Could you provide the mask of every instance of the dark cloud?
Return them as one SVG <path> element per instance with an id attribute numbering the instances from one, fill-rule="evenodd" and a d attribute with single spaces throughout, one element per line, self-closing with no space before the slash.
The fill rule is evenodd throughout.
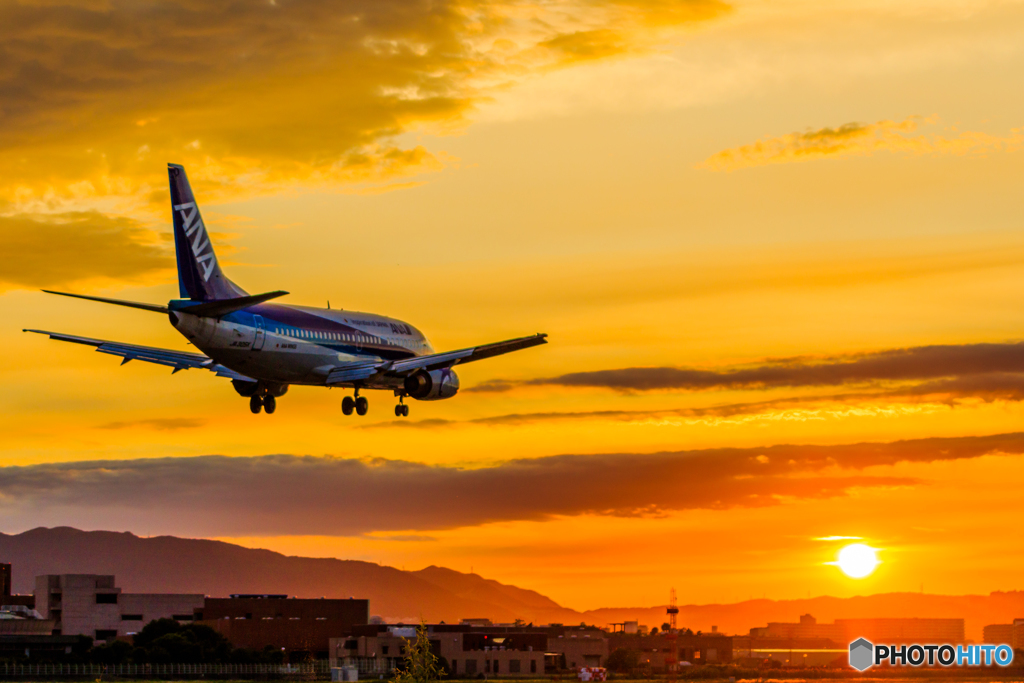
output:
<path id="1" fill-rule="evenodd" d="M 862 472 L 866 468 L 905 462 L 927 463 L 997 454 L 1024 454 L 1024 434 L 826 446 L 782 445 L 750 449 L 731 448 L 643 454 L 568 455 L 516 460 L 476 470 L 389 460 L 363 460 L 289 456 L 162 458 L 137 460 L 64 463 L 0 468 L 0 501 L 7 526 L 67 523 L 71 519 L 81 527 L 123 527 L 127 518 L 138 532 L 209 535 L 261 535 L 298 534 L 354 535 L 375 532 L 440 529 L 511 520 L 538 520 L 560 515 L 656 515 L 679 510 L 769 506 L 785 500 L 841 496 L 854 487 L 901 486 L 917 484 L 915 479 Z"/>
<path id="2" fill-rule="evenodd" d="M 0 286 L 43 287 L 59 286 L 78 281 L 97 278 L 136 281 L 163 274 L 173 266 L 173 259 L 167 246 L 151 231 L 131 219 L 110 217 L 94 212 L 73 212 L 50 216 L 35 217 L 24 215 L 0 216 L 0 261 L 4 264 L 0 271 Z"/>
<path id="3" fill-rule="evenodd" d="M 554 377 L 521 381 L 493 380 L 468 390 L 477 392 L 506 391 L 517 385 L 556 385 L 572 387 L 596 387 L 624 391 L 738 389 L 763 389 L 928 380 L 994 373 L 1001 376 L 992 380 L 994 384 L 1005 383 L 1013 373 L 1024 373 L 1024 342 L 928 346 L 889 350 L 855 356 L 826 358 L 814 361 L 805 358 L 769 361 L 757 366 L 719 371 L 664 367 L 640 367 L 570 373 Z M 979 387 L 987 383 L 983 380 L 978 380 Z"/>
<path id="4" fill-rule="evenodd" d="M 514 425 L 563 420 L 597 420 L 634 422 L 648 420 L 670 421 L 675 420 L 706 421 L 722 419 L 760 417 L 771 418 L 784 411 L 804 411 L 809 419 L 825 411 L 837 412 L 854 406 L 859 412 L 874 404 L 888 411 L 893 404 L 912 406 L 923 403 L 947 405 L 952 408 L 973 401 L 1024 401 L 1024 374 L 993 373 L 960 378 L 937 380 L 899 388 L 780 398 L 771 400 L 722 404 L 702 407 L 628 410 L 555 411 L 493 415 L 463 421 L 440 419 L 389 421 L 366 424 L 361 429 L 425 429 L 466 425 Z M 499 380 L 497 391 L 508 391 L 514 387 L 501 388 Z"/>
<path id="5" fill-rule="evenodd" d="M 128 429 L 137 427 L 146 428 L 162 431 L 175 431 L 185 429 L 192 429 L 200 427 L 206 424 L 208 420 L 197 418 L 152 418 L 132 421 L 116 421 L 107 423 L 100 425 L 100 429 L 115 430 Z"/>

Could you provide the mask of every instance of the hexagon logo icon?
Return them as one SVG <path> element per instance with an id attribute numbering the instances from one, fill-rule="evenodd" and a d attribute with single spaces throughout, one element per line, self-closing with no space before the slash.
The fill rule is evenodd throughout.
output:
<path id="1" fill-rule="evenodd" d="M 864 638 L 860 638 L 849 645 L 849 662 L 850 666 L 859 671 L 864 671 L 871 667 L 873 663 L 873 644 Z"/>

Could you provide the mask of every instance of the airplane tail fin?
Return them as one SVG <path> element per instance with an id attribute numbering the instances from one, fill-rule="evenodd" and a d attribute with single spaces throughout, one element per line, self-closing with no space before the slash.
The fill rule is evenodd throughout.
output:
<path id="1" fill-rule="evenodd" d="M 172 206 L 173 224 L 179 283 L 180 297 L 199 301 L 211 301 L 244 297 L 248 294 L 225 276 L 222 272 L 183 166 L 169 163 L 168 168 Z"/>

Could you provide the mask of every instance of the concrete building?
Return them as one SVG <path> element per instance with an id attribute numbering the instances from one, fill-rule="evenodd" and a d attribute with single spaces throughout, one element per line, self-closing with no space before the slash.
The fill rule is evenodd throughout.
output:
<path id="1" fill-rule="evenodd" d="M 432 651 L 446 662 L 452 677 L 536 677 L 545 673 L 545 655 L 549 642 L 547 630 L 541 628 L 492 626 L 476 627 L 466 624 L 450 625 L 427 625 Z M 354 666 L 361 672 L 387 674 L 402 662 L 407 642 L 416 637 L 416 626 L 369 625 L 354 630 L 344 638 L 331 638 L 330 653 L 331 666 Z"/>
<path id="2" fill-rule="evenodd" d="M 1024 648 L 1024 618 L 1020 619 L 1016 619 L 1010 624 L 998 624 L 985 626 L 983 630 L 983 641 L 987 644 L 1008 644 L 1016 649 L 1020 649 Z"/>
<path id="3" fill-rule="evenodd" d="M 576 669 L 582 667 L 603 667 L 609 655 L 609 634 L 603 630 L 591 627 L 573 627 L 567 628 L 549 627 L 546 651 L 549 657 L 553 655 L 561 658 L 558 662 L 550 662 L 555 668 Z"/>
<path id="4" fill-rule="evenodd" d="M 964 620 L 959 618 L 891 618 L 837 619 L 831 624 L 820 624 L 811 614 L 800 616 L 799 623 L 771 622 L 765 627 L 751 628 L 750 633 L 751 647 L 757 650 L 758 642 L 771 641 L 778 643 L 827 640 L 838 646 L 847 647 L 849 643 L 862 636 L 875 643 L 952 643 L 957 644 L 966 642 Z"/>
<path id="5" fill-rule="evenodd" d="M 30 612 L 34 607 L 34 597 L 31 595 L 12 595 L 13 582 L 12 565 L 8 563 L 0 563 L 0 612 Z"/>
<path id="6" fill-rule="evenodd" d="M 769 622 L 767 626 L 750 629 L 750 638 L 782 640 L 802 640 L 825 639 L 838 643 L 844 639 L 846 635 L 843 625 L 838 623 L 826 624 L 819 624 L 815 618 L 809 614 L 801 615 L 798 623 L 782 622 Z"/>
<path id="7" fill-rule="evenodd" d="M 873 619 L 836 619 L 835 624 L 841 627 L 844 634 L 844 646 L 861 636 L 875 643 L 944 643 L 961 644 L 966 642 L 964 618 L 875 618 Z"/>
<path id="8" fill-rule="evenodd" d="M 196 622 L 213 628 L 223 635 L 236 647 L 261 650 L 269 646 L 284 649 L 289 653 L 306 652 L 321 660 L 329 656 L 330 640 L 351 632 L 354 627 L 367 624 L 369 617 L 369 601 L 364 599 L 307 599 L 289 598 L 285 595 L 234 595 L 229 598 L 206 598 L 201 608 L 194 611 Z"/>
<path id="9" fill-rule="evenodd" d="M 147 622 L 161 618 L 169 618 L 184 622 L 192 622 L 195 610 L 203 607 L 204 596 L 195 594 L 125 594 L 115 584 L 115 577 L 111 575 L 67 574 L 37 576 L 35 587 L 35 608 L 43 618 L 54 621 L 53 635 L 75 636 L 80 635 L 91 636 L 96 642 L 137 633 Z"/>
<path id="10" fill-rule="evenodd" d="M 668 670 L 668 662 L 687 662 L 692 665 L 713 664 L 721 664 L 731 662 L 733 657 L 733 638 L 716 632 L 704 634 L 675 634 L 675 639 L 666 633 L 650 635 L 619 633 L 609 634 L 609 650 L 613 652 L 618 649 L 630 650 L 639 653 L 641 664 L 657 672 Z"/>

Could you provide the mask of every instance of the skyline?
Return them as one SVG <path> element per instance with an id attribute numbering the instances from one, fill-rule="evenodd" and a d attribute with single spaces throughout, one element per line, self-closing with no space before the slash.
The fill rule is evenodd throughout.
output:
<path id="1" fill-rule="evenodd" d="M 1024 293 L 1024 223 L 1017 199 L 1024 162 L 1024 124 L 1016 75 L 1024 64 L 1024 2 L 970 0 L 838 3 L 617 0 L 613 2 L 234 2 L 217 9 L 164 0 L 142 6 L 115 0 L 24 1 L 0 8 L 0 255 L 0 312 L 3 316 L 0 499 L 8 533 L 55 525 L 209 537 L 301 555 L 364 559 L 413 568 L 438 564 L 531 588 L 575 609 L 659 603 L 674 585 L 685 604 L 917 590 L 956 595 L 1018 589 L 1024 546 L 1014 531 L 1024 473 Z M 165 162 L 185 164 L 225 271 L 248 291 L 289 290 L 283 302 L 379 312 L 419 326 L 439 351 L 542 331 L 551 335 L 543 348 L 459 369 L 464 389 L 451 401 L 415 404 L 406 423 L 396 422 L 381 396 L 358 423 L 340 414 L 341 393 L 293 387 L 274 416 L 253 416 L 224 379 L 131 364 L 20 332 L 33 328 L 186 350 L 163 317 L 42 294 L 41 287 L 162 304 L 176 295 Z M 845 536 L 879 549 L 880 566 L 867 578 L 851 579 L 829 564 L 846 541 Z"/>

